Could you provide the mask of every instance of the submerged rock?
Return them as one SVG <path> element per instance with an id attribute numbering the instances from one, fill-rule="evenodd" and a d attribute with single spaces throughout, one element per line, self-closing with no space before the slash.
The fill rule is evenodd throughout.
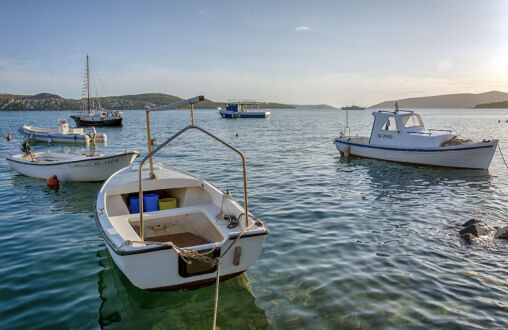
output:
<path id="1" fill-rule="evenodd" d="M 487 235 L 495 229 L 490 227 L 484 222 L 478 219 L 473 218 L 464 223 L 462 226 L 466 227 L 459 231 L 460 237 L 464 239 L 467 243 L 471 243 L 474 238 L 481 236 Z"/>
<path id="2" fill-rule="evenodd" d="M 464 239 L 465 242 L 471 244 L 475 237 L 473 234 L 468 233 L 460 236 L 462 237 L 460 238 Z"/>
<path id="3" fill-rule="evenodd" d="M 482 223 L 475 223 L 459 231 L 459 234 L 462 236 L 467 234 L 471 234 L 475 236 L 476 237 L 484 235 L 487 235 L 490 231 L 490 229 L 486 224 Z"/>
<path id="4" fill-rule="evenodd" d="M 474 218 L 471 219 L 467 221 L 463 224 L 461 225 L 464 227 L 468 227 L 474 224 L 478 224 L 480 223 L 485 224 L 485 223 L 478 219 Z"/>
<path id="5" fill-rule="evenodd" d="M 495 234 L 494 238 L 499 239 L 508 239 L 508 227 L 498 228 Z"/>

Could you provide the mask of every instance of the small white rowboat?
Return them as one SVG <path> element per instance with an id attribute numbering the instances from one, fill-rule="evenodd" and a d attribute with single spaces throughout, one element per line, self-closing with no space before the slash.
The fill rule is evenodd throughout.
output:
<path id="1" fill-rule="evenodd" d="M 80 155 L 72 154 L 43 152 L 27 154 L 20 154 L 8 157 L 7 160 L 11 168 L 24 175 L 36 178 L 45 179 L 56 175 L 59 180 L 66 181 L 105 181 L 109 176 L 117 171 L 130 165 L 135 158 L 139 155 L 135 150 L 130 152 L 120 152 L 108 154 L 86 154 Z"/>
<path id="2" fill-rule="evenodd" d="M 131 166 L 112 175 L 103 185 L 98 193 L 96 203 L 96 221 L 111 256 L 118 267 L 137 288 L 152 290 L 181 290 L 197 288 L 240 275 L 256 262 L 268 231 L 260 220 L 248 213 L 245 166 L 245 159 L 240 152 L 197 126 L 193 124 L 186 127 L 152 151 L 142 160 L 139 167 Z M 242 157 L 244 173 L 244 206 L 233 200 L 229 194 L 224 192 L 205 180 L 174 168 L 152 165 L 150 157 L 181 134 L 190 129 L 199 130 L 227 146 Z M 166 107 L 166 109 L 187 104 L 193 104 L 203 100 L 203 96 L 182 101 Z M 150 158 L 150 168 L 141 167 Z M 155 109 L 147 110 L 147 120 L 149 111 L 159 111 Z"/>
<path id="3" fill-rule="evenodd" d="M 94 127 L 90 130 L 86 131 L 82 128 L 73 128 L 64 120 L 60 120 L 58 123 L 58 130 L 37 127 L 25 125 L 21 126 L 18 131 L 29 139 L 44 142 L 74 143 L 83 143 L 98 142 L 103 143 L 107 142 L 107 135 L 104 133 L 96 133 Z"/>

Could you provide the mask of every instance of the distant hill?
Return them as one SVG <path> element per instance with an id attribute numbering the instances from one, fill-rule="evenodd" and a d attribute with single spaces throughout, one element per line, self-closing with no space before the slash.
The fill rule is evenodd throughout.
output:
<path id="1" fill-rule="evenodd" d="M 409 98 L 398 100 L 387 101 L 368 107 L 371 108 L 393 108 L 396 101 L 398 102 L 400 108 L 475 108 L 475 106 L 479 104 L 504 101 L 508 100 L 508 93 L 496 91 L 491 91 L 485 93 L 475 94 L 469 93 L 451 94 L 423 97 Z"/>
<path id="2" fill-rule="evenodd" d="M 65 99 L 58 95 L 47 93 L 42 93 L 34 95 L 0 94 L 0 110 L 78 110 L 80 107 L 80 100 L 72 99 Z M 122 110 L 137 109 L 145 109 L 146 106 L 155 107 L 170 104 L 183 99 L 176 96 L 160 93 L 146 93 L 141 94 L 103 97 L 99 98 L 102 107 L 106 109 L 118 109 Z M 211 100 L 205 99 L 205 101 L 196 104 L 195 108 L 200 109 L 215 109 L 219 107 L 225 108 L 225 102 L 216 102 Z M 286 108 L 293 109 L 297 107 L 294 105 L 268 102 L 260 102 L 260 108 L 269 109 Z M 304 106 L 297 106 L 300 108 L 334 108 L 327 105 L 306 105 Z"/>
<path id="3" fill-rule="evenodd" d="M 294 106 L 298 109 L 338 109 L 338 108 L 325 104 L 319 104 L 317 105 L 296 105 Z"/>
<path id="4" fill-rule="evenodd" d="M 495 102 L 480 104 L 476 105 L 475 108 L 488 108 L 492 109 L 497 108 L 508 109 L 508 101 L 504 101 L 500 102 Z"/>

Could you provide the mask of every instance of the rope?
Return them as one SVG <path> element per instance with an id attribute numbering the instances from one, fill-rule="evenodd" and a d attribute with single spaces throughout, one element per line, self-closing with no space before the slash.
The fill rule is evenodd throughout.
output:
<path id="1" fill-rule="evenodd" d="M 284 149 L 280 152 L 289 152 L 306 149 L 314 147 L 325 144 L 325 143 L 330 142 L 330 139 L 327 139 L 327 140 L 314 144 L 302 147 L 296 148 L 286 149 Z M 332 142 L 333 144 L 333 141 Z"/>
<path id="2" fill-rule="evenodd" d="M 508 168 L 508 165 L 505 159 L 499 144 L 497 146 L 498 148 L 504 163 L 507 168 Z"/>
<path id="3" fill-rule="evenodd" d="M 191 263 L 193 259 L 204 262 L 209 263 L 212 267 L 216 265 L 217 266 L 216 285 L 214 305 L 214 312 L 212 329 L 215 330 L 216 326 L 217 314 L 219 295 L 220 269 L 220 265 L 224 257 L 243 235 L 254 226 L 262 226 L 263 222 L 259 219 L 249 214 L 250 218 L 254 219 L 254 222 L 242 230 L 233 242 L 224 252 L 221 256 L 214 259 L 207 256 L 215 251 L 217 244 L 216 242 L 212 250 L 202 253 L 196 251 L 188 248 L 181 248 L 170 242 L 139 241 L 126 240 L 120 247 L 137 244 L 168 246 L 172 247 L 187 264 Z M 243 212 L 238 218 L 238 222 L 242 216 L 246 216 Z"/>

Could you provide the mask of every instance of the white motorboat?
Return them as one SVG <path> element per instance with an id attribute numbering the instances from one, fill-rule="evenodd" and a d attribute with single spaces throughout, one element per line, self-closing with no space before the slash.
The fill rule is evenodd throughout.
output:
<path id="1" fill-rule="evenodd" d="M 225 105 L 225 109 L 218 109 L 220 114 L 222 118 L 230 118 L 234 119 L 241 118 L 270 118 L 270 111 L 266 110 L 262 111 L 259 110 L 260 103 L 255 101 L 247 101 L 231 100 Z M 252 107 L 257 106 L 257 111 L 248 110 L 249 105 Z"/>
<path id="2" fill-rule="evenodd" d="M 18 131 L 29 139 L 43 142 L 78 143 L 87 143 L 94 142 L 107 143 L 107 135 L 104 133 L 97 133 L 93 127 L 85 131 L 83 128 L 72 128 L 66 120 L 58 120 L 58 130 L 37 127 L 25 125 L 21 126 Z"/>
<path id="3" fill-rule="evenodd" d="M 249 213 L 247 200 L 245 161 L 243 154 L 205 130 L 194 125 L 193 119 L 191 124 L 152 150 L 149 142 L 149 154 L 143 159 L 138 167 L 131 166 L 112 175 L 103 185 L 98 193 L 96 203 L 96 222 L 112 258 L 119 268 L 137 288 L 152 290 L 185 290 L 213 284 L 218 280 L 225 280 L 241 274 L 254 264 L 260 253 L 268 231 L 262 222 Z M 198 130 L 215 139 L 239 154 L 243 160 L 244 178 L 244 206 L 232 199 L 228 192 L 222 191 L 206 180 L 176 169 L 152 164 L 151 157 L 177 137 L 188 130 Z M 191 118 L 193 118 L 192 106 L 205 98 L 201 96 L 192 99 L 180 101 L 168 106 L 147 110 L 147 121 L 150 111 L 168 110 L 183 105 L 191 104 Z M 144 162 L 150 160 L 150 168 L 143 168 Z M 147 123 L 148 142 L 150 140 L 149 121 Z"/>
<path id="4" fill-rule="evenodd" d="M 105 154 L 81 154 L 81 155 L 62 153 L 41 152 L 35 153 L 25 153 L 7 157 L 7 161 L 12 168 L 21 174 L 35 178 L 46 179 L 56 175 L 59 180 L 66 181 L 104 181 L 112 174 L 123 168 L 128 167 L 139 154 L 135 151 L 128 151 Z"/>
<path id="5" fill-rule="evenodd" d="M 399 110 L 397 104 L 395 111 L 385 111 L 381 110 L 373 112 L 374 121 L 370 137 L 350 135 L 347 123 L 346 128 L 335 141 L 336 146 L 342 155 L 347 155 L 412 164 L 471 169 L 488 169 L 499 140 L 486 140 L 474 142 L 469 139 L 459 139 L 456 134 L 449 130 L 426 129 L 420 116 L 413 111 Z"/>

